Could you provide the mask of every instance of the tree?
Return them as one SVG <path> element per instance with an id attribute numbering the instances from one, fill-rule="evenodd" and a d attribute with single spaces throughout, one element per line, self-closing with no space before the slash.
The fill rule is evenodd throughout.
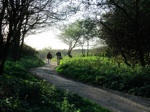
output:
<path id="1" fill-rule="evenodd" d="M 82 35 L 79 41 L 79 46 L 81 46 L 82 52 L 82 56 L 85 57 L 85 49 L 84 48 L 86 40 L 85 39 Z"/>
<path id="2" fill-rule="evenodd" d="M 95 21 L 94 21 L 90 19 L 84 19 L 86 20 L 82 20 L 78 23 L 80 23 L 81 30 L 82 32 L 83 41 L 85 39 L 87 42 L 87 55 L 88 57 L 89 48 L 90 44 L 89 46 L 89 41 L 95 37 L 97 36 L 97 31 Z"/>
<path id="3" fill-rule="evenodd" d="M 80 38 L 81 38 L 82 34 L 82 30 L 78 21 L 75 22 L 66 26 L 65 27 L 61 34 L 59 35 L 59 39 L 63 41 L 63 42 L 69 46 L 68 53 L 67 53 L 69 57 L 72 57 L 71 52 L 73 49 L 74 48 L 78 46 L 80 44 L 78 43 Z"/>
<path id="4" fill-rule="evenodd" d="M 100 37 L 104 39 L 109 46 L 110 47 L 114 48 L 115 52 L 121 54 L 124 59 L 125 63 L 128 65 L 133 65 L 136 63 L 140 63 L 141 65 L 142 66 L 146 66 L 144 65 L 149 64 L 149 45 L 147 42 L 150 42 L 150 38 L 148 29 L 150 28 L 150 22 L 148 18 L 150 17 L 150 13 L 145 13 L 150 10 L 147 4 L 150 4 L 150 2 L 148 1 L 142 1 L 136 0 L 132 1 L 128 0 L 119 1 L 115 0 L 107 0 L 109 1 L 109 5 L 112 7 L 110 11 L 105 14 L 103 14 L 103 24 L 101 31 L 100 30 L 101 34 Z"/>
<path id="5" fill-rule="evenodd" d="M 95 0 L 97 1 L 89 0 L 81 0 L 84 5 L 82 5 L 82 6 L 85 11 L 85 16 L 93 19 L 97 20 L 97 24 L 100 24 L 101 27 L 99 31 L 101 35 L 99 37 L 105 40 L 109 47 L 113 49 L 114 49 L 115 56 L 116 55 L 120 55 L 124 58 L 124 62 L 128 65 L 134 65 L 135 63 L 139 63 L 144 67 L 145 65 L 150 63 L 150 59 L 149 57 L 150 52 L 149 47 L 150 38 L 149 34 L 150 22 L 148 18 L 150 17 L 150 7 L 149 9 L 150 1 L 148 0 L 120 0 Z"/>
<path id="6" fill-rule="evenodd" d="M 78 46 L 81 46 L 82 48 L 82 55 L 85 56 L 85 52 L 83 48 L 85 44 L 86 41 L 87 43 L 87 55 L 88 57 L 89 45 L 90 47 L 89 42 L 90 40 L 97 36 L 97 33 L 95 21 L 93 21 L 89 19 L 84 19 L 86 20 L 78 20 L 73 23 L 69 25 L 65 28 L 64 29 L 63 33 L 59 36 L 61 40 L 69 46 L 68 55 L 70 57 L 72 57 L 71 54 L 72 49 Z"/>
<path id="7" fill-rule="evenodd" d="M 43 28 L 50 25 L 55 22 L 61 20 L 65 19 L 67 14 L 71 11 L 67 9 L 70 8 L 70 7 L 67 1 L 63 0 L 1 0 L 0 3 L 0 50 L 0 75 L 2 75 L 3 70 L 5 61 L 7 57 L 9 50 L 10 47 L 12 47 L 12 56 L 14 60 L 18 60 L 16 59 L 20 58 L 20 54 L 24 41 L 25 36 L 28 34 L 35 32 L 39 31 Z M 66 7 L 64 3 L 66 3 L 67 6 Z"/>

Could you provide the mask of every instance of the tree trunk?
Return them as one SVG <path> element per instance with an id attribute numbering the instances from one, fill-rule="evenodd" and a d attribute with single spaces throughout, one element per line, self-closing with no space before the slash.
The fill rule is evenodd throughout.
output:
<path id="1" fill-rule="evenodd" d="M 3 59 L 1 60 L 0 67 L 0 75 L 3 75 L 4 66 L 8 53 L 9 48 L 9 44 L 7 44 L 6 43 L 5 48 L 3 51 Z"/>
<path id="2" fill-rule="evenodd" d="M 25 30 L 23 33 L 23 35 L 21 41 L 21 43 L 19 51 L 19 59 L 21 59 L 21 56 L 24 43 L 24 39 L 26 32 Z M 26 26 L 25 29 L 26 31 Z"/>
<path id="3" fill-rule="evenodd" d="M 125 64 L 129 66 L 131 66 L 131 64 L 129 64 L 125 54 L 124 53 L 122 49 L 123 48 L 120 48 L 121 54 L 124 59 Z"/>
<path id="4" fill-rule="evenodd" d="M 71 53 L 72 49 L 69 49 L 67 54 L 71 59 L 72 57 Z"/>
<path id="5" fill-rule="evenodd" d="M 15 39 L 13 44 L 12 51 L 12 57 L 13 61 L 16 61 L 20 59 L 19 56 L 20 58 L 19 48 L 20 50 L 20 36 L 13 38 Z"/>
<path id="6" fill-rule="evenodd" d="M 136 0 L 136 13 L 134 26 L 135 28 L 135 32 L 136 44 L 136 48 L 138 53 L 140 64 L 141 62 L 141 66 L 145 67 L 144 53 L 143 48 L 142 50 L 142 46 L 143 44 L 141 42 L 142 39 L 141 38 L 139 35 L 139 26 L 140 28 L 139 23 L 139 8 L 138 3 L 139 5 L 139 0 Z"/>
<path id="7" fill-rule="evenodd" d="M 89 56 L 89 38 L 87 41 L 87 56 Z"/>
<path id="8" fill-rule="evenodd" d="M 85 57 L 85 50 L 83 49 L 83 45 L 82 47 L 82 56 Z"/>
<path id="9" fill-rule="evenodd" d="M 7 58 L 3 58 L 1 63 L 0 66 L 0 75 L 3 75 L 4 66 L 6 59 Z"/>
<path id="10" fill-rule="evenodd" d="M 3 38 L 1 34 L 0 35 L 0 63 L 3 57 Z"/>

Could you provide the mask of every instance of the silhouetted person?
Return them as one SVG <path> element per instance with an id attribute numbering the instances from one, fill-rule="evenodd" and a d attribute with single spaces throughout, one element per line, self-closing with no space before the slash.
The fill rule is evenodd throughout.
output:
<path id="1" fill-rule="evenodd" d="M 61 58 L 62 60 L 61 52 L 59 50 L 56 54 L 57 58 L 57 65 L 61 64 L 60 63 Z"/>
<path id="2" fill-rule="evenodd" d="M 52 59 L 52 54 L 49 52 L 48 51 L 47 58 L 48 64 L 50 64 L 50 59 Z"/>

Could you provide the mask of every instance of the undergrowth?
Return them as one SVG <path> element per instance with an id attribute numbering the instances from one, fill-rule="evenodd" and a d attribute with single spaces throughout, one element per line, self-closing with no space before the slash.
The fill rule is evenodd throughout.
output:
<path id="1" fill-rule="evenodd" d="M 75 94 L 71 94 L 67 91 L 58 90 L 52 85 L 48 83 L 44 80 L 40 80 L 35 77 L 28 72 L 27 69 L 43 65 L 44 63 L 36 57 L 32 56 L 27 56 L 15 63 L 10 61 L 7 61 L 5 65 L 4 75 L 0 77 L 0 112 L 88 112 L 109 112 L 109 110 L 103 108 Z"/>
<path id="2" fill-rule="evenodd" d="M 103 57 L 96 57 L 92 56 L 94 57 L 80 57 L 63 59 L 60 66 L 59 66 L 55 69 L 62 75 L 69 78 L 75 79 L 82 82 L 98 86 L 102 86 L 108 88 L 124 92 L 135 95 L 140 96 L 146 97 L 150 97 L 150 67 L 146 67 L 144 68 L 138 65 L 137 65 L 133 68 L 129 67 L 122 63 L 118 66 L 118 63 L 115 62 L 115 60 L 109 58 Z"/>

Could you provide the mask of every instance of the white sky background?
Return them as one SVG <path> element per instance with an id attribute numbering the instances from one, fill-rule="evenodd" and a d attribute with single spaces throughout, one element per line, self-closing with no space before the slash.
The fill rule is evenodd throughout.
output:
<path id="1" fill-rule="evenodd" d="M 27 36 L 25 39 L 25 44 L 26 44 L 36 49 L 36 50 L 40 50 L 42 49 L 51 47 L 53 49 L 68 49 L 68 46 L 65 44 L 60 41 L 62 40 L 59 40 L 56 36 L 56 35 L 55 31 L 51 30 L 44 32 L 38 34 L 32 35 Z"/>

